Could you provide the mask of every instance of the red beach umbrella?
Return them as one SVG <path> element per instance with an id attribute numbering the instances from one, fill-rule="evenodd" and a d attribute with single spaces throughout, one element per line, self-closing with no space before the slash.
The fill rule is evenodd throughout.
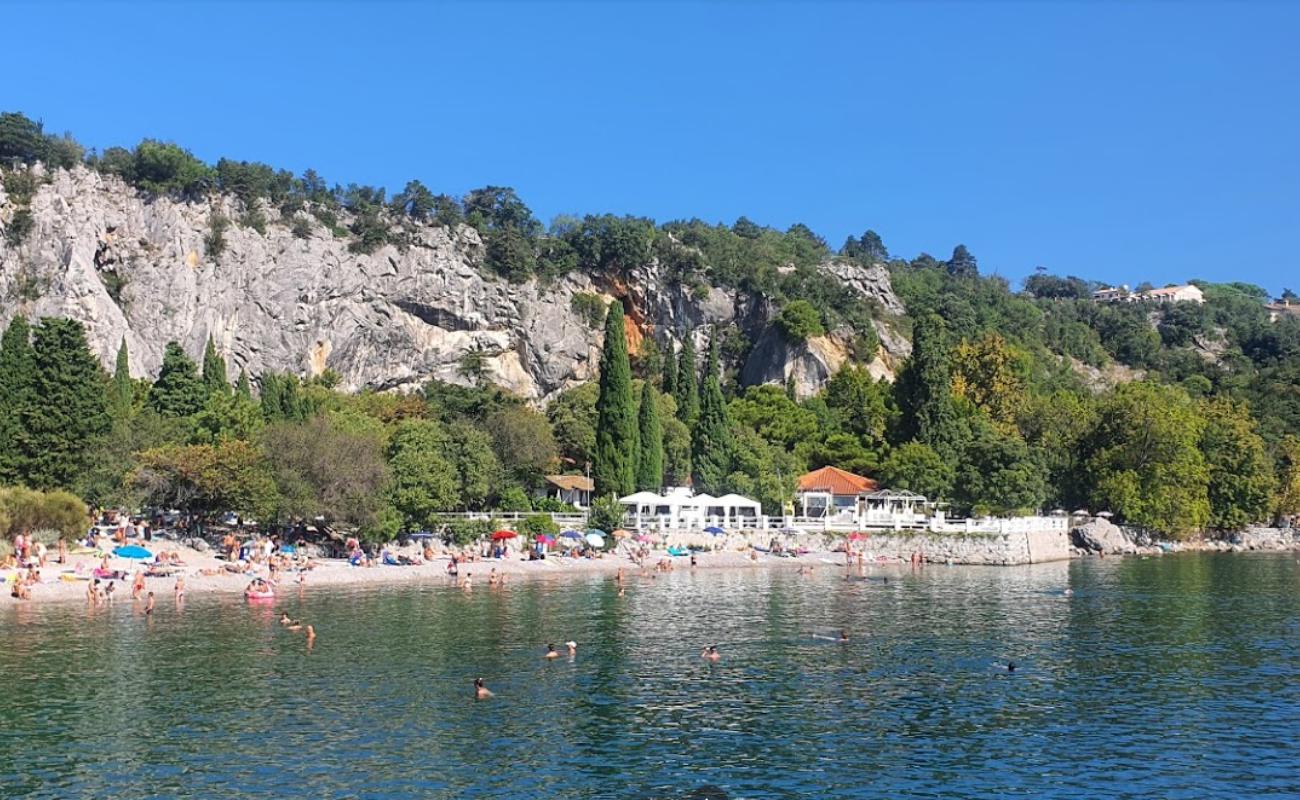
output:
<path id="1" fill-rule="evenodd" d="M 498 541 L 515 538 L 517 537 L 517 533 L 513 531 L 502 529 L 504 530 L 498 530 L 492 534 L 492 541 Z"/>

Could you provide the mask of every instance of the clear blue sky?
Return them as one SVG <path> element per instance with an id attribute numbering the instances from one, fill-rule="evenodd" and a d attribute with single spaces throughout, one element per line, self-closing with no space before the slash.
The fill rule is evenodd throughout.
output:
<path id="1" fill-rule="evenodd" d="M 848 234 L 874 227 L 895 254 L 945 256 L 961 241 L 978 256 L 982 269 L 1018 280 L 1040 264 L 1056 272 L 1114 281 L 1244 280 L 1300 290 L 1300 3 L 1129 3 L 543 4 L 466 5 L 265 3 L 72 5 L 51 3 L 3 8 L 6 33 L 0 55 L 0 108 L 23 111 L 91 146 L 129 145 L 146 136 L 177 141 L 205 159 L 255 159 L 299 171 L 310 166 L 331 180 L 401 187 L 411 176 L 450 194 L 487 184 L 513 185 L 544 222 L 558 213 L 609 212 L 730 222 L 740 215 L 779 227 L 803 221 L 837 247 Z"/>

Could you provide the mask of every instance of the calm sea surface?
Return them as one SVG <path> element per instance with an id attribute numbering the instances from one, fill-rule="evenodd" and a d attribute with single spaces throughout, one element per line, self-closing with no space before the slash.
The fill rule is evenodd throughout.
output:
<path id="1" fill-rule="evenodd" d="M 260 608 L 233 599 L 194 598 L 178 610 L 166 594 L 150 619 L 126 601 L 93 613 L 79 605 L 0 604 L 0 797 L 143 797 L 898 798 L 1300 798 L 1300 565 L 1294 555 L 1185 555 L 1011 568 L 930 567 L 917 574 L 878 571 L 855 581 L 823 563 L 811 578 L 784 571 L 686 572 L 631 582 L 624 598 L 607 579 L 536 581 L 466 595 L 442 586 L 356 591 L 318 589 Z M 312 649 L 275 622 L 280 607 L 315 624 L 320 636 Z M 577 659 L 542 660 L 545 643 L 578 640 Z M 497 697 L 473 702 L 472 678 L 482 675 Z M 715 642 L 725 657 L 709 665 L 698 651 Z M 848 645 L 824 639 L 842 627 L 851 631 Z"/>

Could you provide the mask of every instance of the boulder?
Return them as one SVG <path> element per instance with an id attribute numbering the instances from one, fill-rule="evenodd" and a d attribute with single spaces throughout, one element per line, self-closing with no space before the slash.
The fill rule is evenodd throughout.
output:
<path id="1" fill-rule="evenodd" d="M 1109 554 L 1133 554 L 1138 552 L 1138 547 L 1133 538 L 1127 531 L 1103 518 L 1098 518 L 1075 528 L 1071 532 L 1072 541 L 1079 548 L 1092 552 L 1103 552 Z"/>

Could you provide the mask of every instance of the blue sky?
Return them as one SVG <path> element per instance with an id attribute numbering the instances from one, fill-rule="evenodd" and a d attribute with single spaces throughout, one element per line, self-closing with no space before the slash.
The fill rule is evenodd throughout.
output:
<path id="1" fill-rule="evenodd" d="M 1284 284 L 1300 290 L 1296 237 L 1300 226 L 1300 4 L 1087 3 L 579 4 L 158 3 L 5 5 L 5 45 L 0 51 L 0 108 L 28 113 L 92 146 L 129 145 L 146 136 L 177 141 L 205 159 L 255 159 L 299 171 L 311 166 L 330 180 L 400 187 L 412 176 L 449 194 L 492 183 L 514 186 L 544 222 L 558 213 L 609 212 L 730 222 L 740 215 L 780 228 L 803 221 L 838 247 L 846 235 L 873 227 L 895 254 L 945 256 L 964 242 L 988 271 L 1017 281 L 1040 264 L 1056 272 L 1113 281 L 1250 280 L 1277 292 Z"/>

